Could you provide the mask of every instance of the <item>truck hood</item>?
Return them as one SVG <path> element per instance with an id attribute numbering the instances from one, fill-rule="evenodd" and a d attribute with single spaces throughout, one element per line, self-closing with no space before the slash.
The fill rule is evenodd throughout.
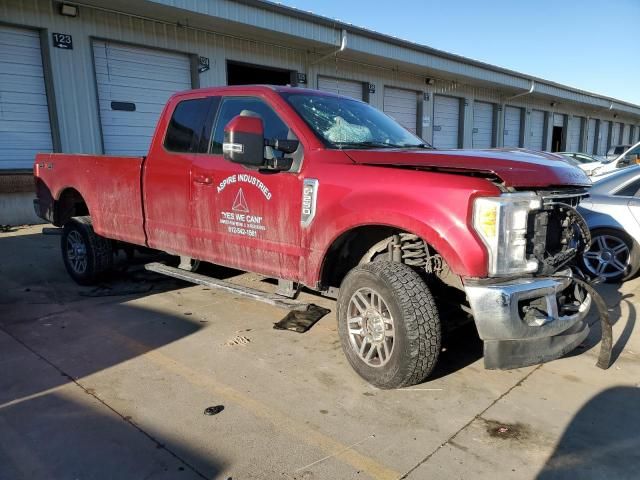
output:
<path id="1" fill-rule="evenodd" d="M 479 173 L 498 177 L 508 187 L 552 187 L 569 185 L 576 186 L 587 186 L 592 184 L 584 171 L 567 163 L 558 155 L 521 149 L 455 150 L 408 150 L 394 149 L 354 150 L 344 151 L 356 164 L 419 169 L 428 169 L 466 173 Z"/>

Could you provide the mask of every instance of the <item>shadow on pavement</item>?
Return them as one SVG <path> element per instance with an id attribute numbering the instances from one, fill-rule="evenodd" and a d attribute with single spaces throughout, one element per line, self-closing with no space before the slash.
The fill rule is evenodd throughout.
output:
<path id="1" fill-rule="evenodd" d="M 124 417 L 100 399 L 99 393 L 83 386 L 85 378 L 196 333 L 204 325 L 186 316 L 156 311 L 152 303 L 131 305 L 126 303 L 148 295 L 183 288 L 185 283 L 144 276 L 145 272 L 138 269 L 139 278 L 131 278 L 129 271 L 120 273 L 102 287 L 112 291 L 106 297 L 82 294 L 93 290 L 75 285 L 66 274 L 59 253 L 59 237 L 43 237 L 38 234 L 0 236 L 0 418 L 0 479 L 39 478 L 213 478 L 225 467 L 222 462 L 174 439 L 168 433 L 139 425 L 136 418 Z M 149 283 L 151 288 L 144 292 L 129 289 L 126 296 L 112 295 L 124 283 Z"/>
<path id="2" fill-rule="evenodd" d="M 483 342 L 479 337 L 474 323 L 469 323 L 449 332 L 443 336 L 443 347 L 437 364 L 433 372 L 426 382 L 447 376 L 465 368 L 483 357 Z"/>
<path id="3" fill-rule="evenodd" d="M 604 300 L 607 305 L 611 324 L 615 325 L 619 322 L 624 322 L 623 330 L 619 333 L 614 332 L 613 344 L 611 360 L 611 365 L 614 365 L 630 339 L 636 324 L 637 317 L 637 313 L 634 301 L 634 294 L 625 294 L 620 290 L 621 284 L 602 284 L 597 286 L 598 292 L 602 295 Z M 568 357 L 579 355 L 594 348 L 598 349 L 602 334 L 600 321 L 597 314 L 597 310 L 594 305 L 592 308 L 589 322 L 591 331 L 589 335 L 579 348 L 566 355 Z M 628 309 L 628 315 L 623 316 L 621 308 L 624 303 Z"/>
<path id="4" fill-rule="evenodd" d="M 175 442 L 166 440 L 161 434 L 140 429 L 111 411 L 103 408 L 100 402 L 89 396 L 80 402 L 68 398 L 63 394 L 52 393 L 0 408 L 0 478 L 7 479 L 89 479 L 158 478 L 162 479 L 185 478 L 213 478 L 224 467 L 211 458 L 199 458 L 194 462 L 194 454 Z"/>
<path id="5" fill-rule="evenodd" d="M 594 397 L 581 408 L 566 429 L 554 452 L 538 475 L 537 480 L 592 479 L 637 479 L 640 466 L 640 417 L 640 388 L 626 387 L 614 387 L 606 390 Z"/>

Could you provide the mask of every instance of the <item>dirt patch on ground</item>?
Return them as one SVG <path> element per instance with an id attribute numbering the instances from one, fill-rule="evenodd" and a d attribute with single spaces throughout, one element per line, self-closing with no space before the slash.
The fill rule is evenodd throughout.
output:
<path id="1" fill-rule="evenodd" d="M 531 436 L 531 430 L 527 425 L 520 423 L 506 423 L 493 420 L 480 419 L 484 422 L 486 431 L 492 438 L 502 439 L 517 440 L 521 441 L 529 439 Z"/>

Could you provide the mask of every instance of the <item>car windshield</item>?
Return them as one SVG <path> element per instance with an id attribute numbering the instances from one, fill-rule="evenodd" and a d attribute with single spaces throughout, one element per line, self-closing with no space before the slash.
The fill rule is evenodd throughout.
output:
<path id="1" fill-rule="evenodd" d="M 569 154 L 561 154 L 563 158 L 563 160 L 570 164 L 574 166 L 576 166 L 580 165 L 581 162 Z"/>
<path id="2" fill-rule="evenodd" d="M 559 152 L 559 154 L 566 158 L 571 163 L 575 165 L 577 165 L 583 163 L 590 163 L 592 160 L 579 154 L 570 152 Z"/>
<path id="3" fill-rule="evenodd" d="M 591 156 L 582 154 L 576 154 L 575 157 L 580 163 L 587 164 L 591 163 L 598 162 L 601 160 L 595 156 Z"/>
<path id="4" fill-rule="evenodd" d="M 335 148 L 432 148 L 424 141 L 401 126 L 394 120 L 385 114 L 363 102 L 343 97 L 304 93 L 282 93 L 283 98 L 287 101 L 326 145 Z"/>

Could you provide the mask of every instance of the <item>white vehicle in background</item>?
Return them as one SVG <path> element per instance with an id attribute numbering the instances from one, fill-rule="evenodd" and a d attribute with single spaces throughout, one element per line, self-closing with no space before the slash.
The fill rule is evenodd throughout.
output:
<path id="1" fill-rule="evenodd" d="M 635 165 L 640 163 L 640 142 L 629 146 L 619 155 L 611 161 L 603 164 L 603 165 L 595 169 L 590 176 L 595 177 L 591 180 L 598 180 L 615 172 L 620 169 Z M 618 147 L 610 147 L 614 149 Z"/>
<path id="2" fill-rule="evenodd" d="M 606 154 L 605 153 L 605 158 L 610 161 L 617 158 L 632 146 L 628 144 L 621 144 L 615 145 L 610 146 Z"/>
<path id="3" fill-rule="evenodd" d="M 577 152 L 556 152 L 560 155 L 567 158 L 571 164 L 580 168 L 588 175 L 591 176 L 595 170 L 602 166 L 606 161 L 603 157 Z"/>

